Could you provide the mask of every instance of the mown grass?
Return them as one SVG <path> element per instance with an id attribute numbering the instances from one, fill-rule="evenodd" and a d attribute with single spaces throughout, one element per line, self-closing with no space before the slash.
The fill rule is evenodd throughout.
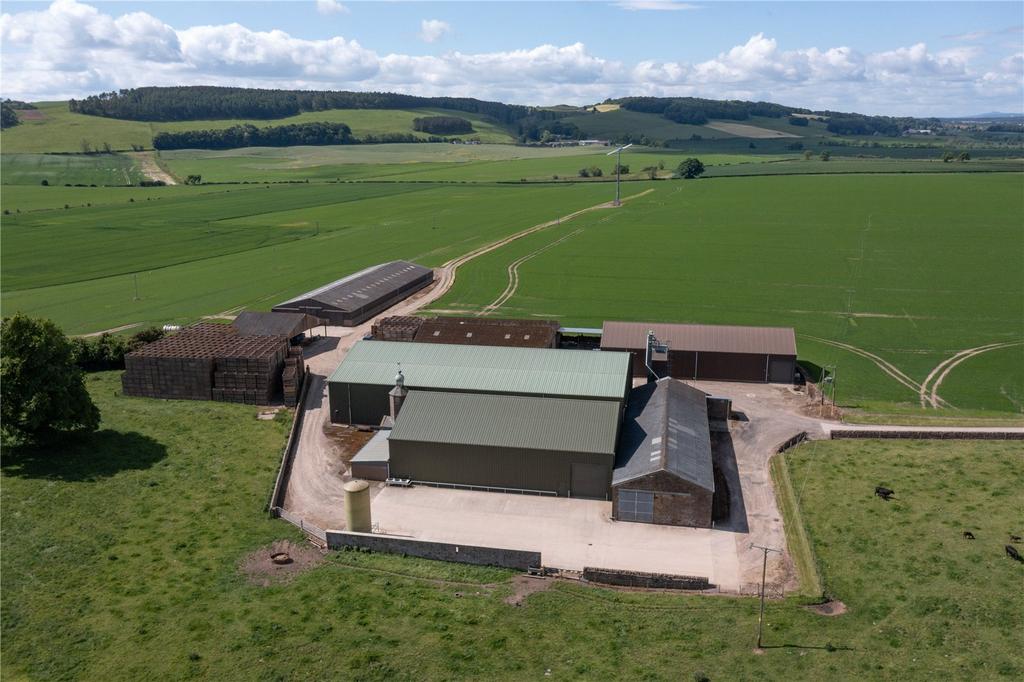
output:
<path id="1" fill-rule="evenodd" d="M 279 538 L 301 540 L 293 528 L 263 512 L 287 428 L 286 420 L 259 422 L 252 407 L 214 403 L 136 399 L 117 396 L 117 373 L 91 375 L 88 384 L 104 415 L 103 431 L 82 444 L 53 451 L 8 450 L 0 470 L 4 490 L 0 590 L 4 654 L 0 668 L 5 679 L 149 679 L 300 680 L 320 677 L 370 680 L 501 679 L 535 678 L 679 680 L 701 671 L 713 679 L 1016 679 L 1023 671 L 1017 655 L 1022 610 L 1019 565 L 1002 556 L 1003 536 L 1021 522 L 1013 507 L 1014 493 L 1024 482 L 1019 451 L 1008 443 L 820 442 L 785 455 L 807 529 L 824 572 L 825 590 L 850 608 L 845 616 L 824 619 L 804 609 L 807 598 L 792 596 L 767 604 L 764 654 L 752 653 L 759 604 L 756 599 L 619 592 L 566 584 L 532 595 L 520 609 L 503 603 L 511 591 L 506 571 L 371 554 L 338 553 L 286 585 L 252 586 L 236 569 L 245 556 Z M 887 504 L 870 494 L 880 481 L 897 490 L 897 500 Z M 959 538 L 962 528 L 973 528 L 979 539 L 972 543 Z"/>
<path id="2" fill-rule="evenodd" d="M 514 140 L 504 127 L 474 114 L 437 109 L 383 110 L 330 110 L 319 112 L 308 112 L 287 118 L 270 120 L 224 119 L 220 120 L 173 122 L 146 122 L 115 119 L 71 113 L 65 101 L 36 103 L 44 118 L 37 120 L 27 120 L 0 133 L 0 142 L 5 153 L 81 152 L 83 140 L 93 149 L 102 148 L 105 142 L 116 151 L 130 150 L 135 145 L 152 150 L 152 138 L 156 133 L 165 131 L 174 132 L 203 129 L 219 129 L 246 123 L 262 126 L 315 122 L 342 122 L 348 124 L 356 137 L 394 133 L 407 133 L 426 139 L 429 135 L 412 131 L 413 118 L 436 115 L 454 115 L 471 120 L 475 133 L 455 137 L 477 138 L 484 142 L 507 143 Z"/>
<path id="3" fill-rule="evenodd" d="M 543 315 L 571 325 L 598 326 L 606 319 L 790 326 L 797 330 L 800 356 L 820 366 L 838 363 L 838 402 L 851 408 L 870 400 L 917 406 L 918 393 L 892 380 L 868 360 L 809 338 L 816 337 L 844 342 L 878 354 L 919 382 L 940 362 L 962 349 L 1024 338 L 1024 324 L 1017 306 L 1007 305 L 1024 297 L 1024 281 L 1019 277 L 1024 240 L 1020 219 L 1020 174 L 766 177 L 653 183 L 654 192 L 606 214 L 584 216 L 577 224 L 584 232 L 521 264 L 517 293 L 500 309 L 503 316 Z M 953 370 L 949 382 L 962 372 L 964 386 L 954 382 L 939 392 L 957 407 L 1021 413 L 1014 403 L 1024 391 L 1024 365 L 1002 351 L 972 359 L 985 382 L 975 381 L 968 363 Z M 511 245 L 466 265 L 451 292 L 433 305 L 435 309 L 473 311 L 494 300 L 507 285 L 506 266 L 558 235 L 554 232 Z"/>
<path id="4" fill-rule="evenodd" d="M 72 184 L 124 186 L 136 184 L 145 178 L 130 157 L 118 154 L 70 155 L 29 154 L 2 154 L 0 158 L 0 180 L 7 185 L 40 185 L 43 180 L 54 186 Z"/>

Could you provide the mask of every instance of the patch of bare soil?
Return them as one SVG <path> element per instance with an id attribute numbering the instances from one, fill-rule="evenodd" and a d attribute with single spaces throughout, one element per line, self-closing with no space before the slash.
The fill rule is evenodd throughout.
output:
<path id="1" fill-rule="evenodd" d="M 243 559 L 238 568 L 246 576 L 251 584 L 267 587 L 273 584 L 286 583 L 296 576 L 316 566 L 323 560 L 325 553 L 310 544 L 296 544 L 287 540 L 276 542 L 269 546 L 260 548 Z"/>
<path id="2" fill-rule="evenodd" d="M 522 606 L 527 597 L 531 594 L 549 589 L 553 584 L 553 580 L 550 578 L 526 575 L 517 575 L 512 578 L 513 594 L 508 597 L 504 600 L 506 604 L 517 607 Z"/>
<path id="3" fill-rule="evenodd" d="M 348 469 L 350 460 L 368 443 L 375 433 L 371 430 L 363 430 L 353 427 L 335 424 L 328 422 L 324 424 L 323 432 L 335 447 L 338 455 L 345 466 L 341 473 L 343 474 Z"/>
<path id="4" fill-rule="evenodd" d="M 834 600 L 820 604 L 807 606 L 805 608 L 810 611 L 819 615 L 830 617 L 838 616 L 847 612 L 847 607 L 842 601 Z"/>

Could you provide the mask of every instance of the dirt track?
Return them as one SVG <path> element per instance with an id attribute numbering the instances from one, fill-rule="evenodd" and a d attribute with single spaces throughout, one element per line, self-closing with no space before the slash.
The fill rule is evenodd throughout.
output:
<path id="1" fill-rule="evenodd" d="M 160 166 L 156 161 L 154 156 L 156 152 L 133 152 L 128 154 L 135 160 L 139 167 L 141 172 L 151 180 L 162 181 L 167 185 L 178 185 L 177 180 Z"/>

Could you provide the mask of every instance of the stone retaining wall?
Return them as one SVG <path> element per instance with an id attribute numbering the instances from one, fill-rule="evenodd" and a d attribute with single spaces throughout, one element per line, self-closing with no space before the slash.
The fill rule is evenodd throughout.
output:
<path id="1" fill-rule="evenodd" d="M 947 440 L 1024 440 L 1024 432 L 1008 431 L 943 431 L 921 430 L 834 430 L 830 434 L 831 439 L 924 439 Z"/>
<path id="2" fill-rule="evenodd" d="M 363 548 L 378 552 L 397 554 L 444 561 L 480 565 L 486 565 L 523 570 L 541 567 L 541 553 L 537 552 L 500 548 L 460 545 L 427 541 L 418 539 L 374 534 L 329 530 L 325 532 L 329 549 Z"/>
<path id="3" fill-rule="evenodd" d="M 582 577 L 585 581 L 602 584 L 631 587 L 690 590 L 706 590 L 714 587 L 706 577 L 688 576 L 588 567 L 584 567 Z"/>

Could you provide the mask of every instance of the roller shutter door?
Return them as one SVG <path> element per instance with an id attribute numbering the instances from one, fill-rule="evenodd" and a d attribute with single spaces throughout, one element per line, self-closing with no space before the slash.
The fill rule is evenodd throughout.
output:
<path id="1" fill-rule="evenodd" d="M 599 464 L 577 463 L 572 463 L 571 474 L 571 497 L 578 497 L 600 499 L 607 499 L 608 491 L 608 467 Z"/>

